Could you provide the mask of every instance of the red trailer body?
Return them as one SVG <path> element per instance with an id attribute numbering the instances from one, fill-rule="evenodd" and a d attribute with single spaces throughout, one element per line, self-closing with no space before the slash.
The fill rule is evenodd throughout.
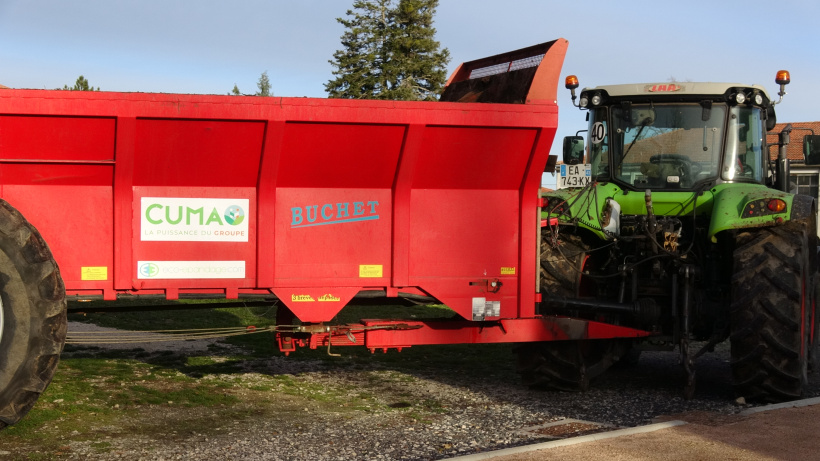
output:
<path id="1" fill-rule="evenodd" d="M 354 295 L 365 290 L 382 290 L 388 297 L 403 292 L 434 296 L 467 319 L 533 317 L 537 294 L 538 188 L 557 126 L 555 85 L 566 42 L 558 41 L 550 46 L 551 86 L 542 99 L 525 104 L 446 103 L 87 92 L 10 90 L 0 91 L 0 196 L 17 208 L 42 234 L 58 261 L 68 294 L 80 298 L 96 295 L 113 300 L 120 294 L 164 294 L 169 300 L 193 293 L 236 298 L 241 294 L 275 294 L 304 322 L 329 321 Z"/>
<path id="2" fill-rule="evenodd" d="M 480 296 L 501 303 L 500 317 L 532 316 L 536 293 L 533 248 L 537 247 L 539 181 L 556 128 L 556 105 L 512 105 L 501 107 L 478 104 L 392 102 L 148 94 L 92 93 L 6 90 L 0 96 L 0 194 L 38 228 L 56 256 L 69 295 L 80 297 L 163 293 L 169 300 L 192 292 L 234 298 L 243 293 L 274 293 L 304 321 L 329 321 L 358 291 L 378 289 L 394 295 L 399 291 L 429 293 L 468 318 L 472 317 L 471 299 Z M 487 292 L 484 279 L 501 282 L 496 293 Z"/>

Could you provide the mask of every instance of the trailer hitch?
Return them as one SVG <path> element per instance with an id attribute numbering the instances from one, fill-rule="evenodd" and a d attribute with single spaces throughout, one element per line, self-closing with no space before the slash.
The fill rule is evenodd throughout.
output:
<path id="1" fill-rule="evenodd" d="M 360 344 L 364 344 L 366 331 L 385 330 L 412 330 L 422 328 L 422 326 L 403 323 L 388 323 L 384 324 L 372 324 L 368 325 L 360 324 L 331 325 L 323 324 L 291 325 L 279 325 L 268 328 L 276 333 L 276 338 L 280 351 L 286 355 L 295 351 L 297 347 L 303 347 L 307 346 L 312 349 L 317 349 L 324 346 L 326 341 L 327 352 L 329 356 L 338 357 L 342 355 L 331 352 L 331 346 L 350 346 Z"/>

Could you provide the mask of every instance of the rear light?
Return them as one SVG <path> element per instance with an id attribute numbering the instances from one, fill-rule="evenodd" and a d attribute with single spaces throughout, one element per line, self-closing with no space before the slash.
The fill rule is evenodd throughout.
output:
<path id="1" fill-rule="evenodd" d="M 741 215 L 742 218 L 760 217 L 787 212 L 787 204 L 784 200 L 777 198 L 764 198 L 752 201 L 746 204 Z"/>
<path id="2" fill-rule="evenodd" d="M 767 204 L 767 208 L 771 211 L 777 213 L 783 212 L 786 208 L 786 202 L 780 199 L 771 199 Z"/>

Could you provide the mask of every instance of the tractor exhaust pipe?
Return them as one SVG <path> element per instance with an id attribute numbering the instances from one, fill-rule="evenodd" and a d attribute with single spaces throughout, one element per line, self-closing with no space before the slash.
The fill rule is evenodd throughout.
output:
<path id="1" fill-rule="evenodd" d="M 789 192 L 790 178 L 790 164 L 787 155 L 787 147 L 790 142 L 790 133 L 792 130 L 792 125 L 788 123 L 779 134 L 778 145 L 778 155 L 776 167 L 777 183 L 777 188 L 784 192 Z"/>

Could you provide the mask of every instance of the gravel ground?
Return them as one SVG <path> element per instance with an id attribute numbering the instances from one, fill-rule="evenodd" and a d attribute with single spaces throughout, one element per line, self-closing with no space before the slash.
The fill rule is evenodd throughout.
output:
<path id="1" fill-rule="evenodd" d="M 193 408 L 158 412 L 156 423 L 167 427 L 165 436 L 153 441 L 115 428 L 101 431 L 101 439 L 95 442 L 66 440 L 66 459 L 202 460 L 221 459 L 264 460 L 434 460 L 546 441 L 550 432 L 536 428 L 564 419 L 588 421 L 600 426 L 594 430 L 641 425 L 678 414 L 702 411 L 717 414 L 734 414 L 749 407 L 735 401 L 730 390 L 727 345 L 697 360 L 698 384 L 695 398 L 689 401 L 680 398 L 683 375 L 676 353 L 645 352 L 636 365 L 616 367 L 598 379 L 587 393 L 562 393 L 535 391 L 521 386 L 516 377 L 503 372 L 476 376 L 454 368 L 427 369 L 410 372 L 381 363 L 352 368 L 335 366 L 332 362 L 303 361 L 279 357 L 248 362 L 247 373 L 236 374 L 241 386 L 252 387 L 255 381 L 286 374 L 305 386 L 355 392 L 365 389 L 375 393 L 373 407 L 351 410 L 330 407 L 318 401 L 295 407 L 283 394 L 280 408 L 234 421 L 215 421 L 203 431 L 175 432 L 174 418 L 202 418 L 206 422 L 210 416 L 206 410 Z M 820 380 L 815 373 L 811 378 L 811 396 L 820 395 Z M 577 424 L 582 432 L 562 433 L 563 437 L 589 433 L 589 424 Z M 97 444 L 103 440 L 107 447 L 102 453 Z M 174 350 L 174 345 L 164 344 L 167 350 Z"/>

